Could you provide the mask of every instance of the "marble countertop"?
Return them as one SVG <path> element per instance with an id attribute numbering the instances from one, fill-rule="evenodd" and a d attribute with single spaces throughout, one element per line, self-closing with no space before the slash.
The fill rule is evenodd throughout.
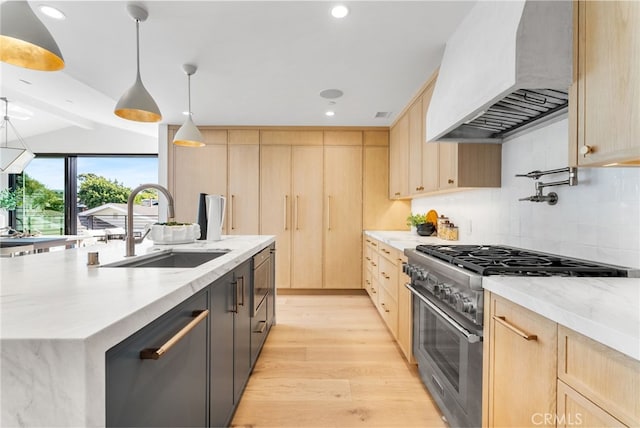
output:
<path id="1" fill-rule="evenodd" d="M 528 309 L 627 355 L 640 361 L 640 278 L 584 278 L 557 277 L 535 278 L 490 276 L 483 279 L 483 287 L 488 290 Z"/>
<path id="2" fill-rule="evenodd" d="M 364 234 L 385 243 L 398 250 L 402 251 L 407 248 L 414 248 L 418 245 L 423 244 L 453 244 L 462 243 L 459 241 L 449 241 L 437 238 L 438 237 L 423 237 L 412 231 L 390 231 L 368 230 Z"/>
<path id="3" fill-rule="evenodd" d="M 194 268 L 122 268 L 87 266 L 88 252 L 98 251 L 100 262 L 106 264 L 123 260 L 125 252 L 124 240 L 75 249 L 0 259 L 0 343 L 2 350 L 0 364 L 2 404 L 0 426 L 105 426 L 105 352 L 110 348 L 251 257 L 255 253 L 274 242 L 274 236 L 239 236 L 233 235 L 216 242 L 198 241 L 194 243 L 174 246 L 177 250 L 197 250 L 230 249 L 229 253 Z M 135 247 L 138 255 L 172 248 L 168 245 L 156 246 L 146 242 Z"/>

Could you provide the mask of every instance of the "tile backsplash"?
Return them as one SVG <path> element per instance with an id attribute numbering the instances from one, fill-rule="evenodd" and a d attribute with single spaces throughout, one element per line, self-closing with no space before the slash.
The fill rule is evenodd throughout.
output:
<path id="1" fill-rule="evenodd" d="M 565 119 L 505 142 L 502 146 L 502 187 L 498 189 L 479 189 L 413 199 L 412 212 L 425 212 L 432 209 L 449 217 L 459 228 L 461 242 L 510 245 L 619 265 L 640 268 L 640 168 L 578 168 L 578 185 L 574 187 L 564 186 L 545 188 L 544 195 L 554 190 L 560 199 L 556 205 L 517 200 L 535 194 L 535 181 L 530 178 L 516 178 L 515 175 L 537 170 L 548 170 L 568 166 L 568 121 Z M 567 173 L 542 176 L 539 181 L 548 182 L 567 179 Z"/>

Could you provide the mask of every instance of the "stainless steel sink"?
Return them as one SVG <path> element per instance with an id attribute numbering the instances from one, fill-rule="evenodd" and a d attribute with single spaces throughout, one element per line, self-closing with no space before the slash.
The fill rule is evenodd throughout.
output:
<path id="1" fill-rule="evenodd" d="M 224 255 L 231 250 L 219 250 L 202 252 L 188 251 L 177 251 L 170 250 L 150 255 L 145 255 L 101 266 L 103 267 L 144 268 L 193 268 Z"/>

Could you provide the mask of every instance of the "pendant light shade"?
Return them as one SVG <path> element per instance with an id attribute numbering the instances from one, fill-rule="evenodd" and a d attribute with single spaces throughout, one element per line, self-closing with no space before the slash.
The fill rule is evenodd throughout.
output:
<path id="1" fill-rule="evenodd" d="M 0 61 L 17 66 L 42 71 L 56 71 L 64 68 L 64 61 L 60 49 L 49 31 L 39 19 L 26 1 L 4 1 L 0 7 Z"/>
<path id="2" fill-rule="evenodd" d="M 26 144 L 17 131 L 11 122 L 8 111 L 8 99 L 3 97 L 1 100 L 5 102 L 5 113 L 4 118 L 0 127 L 2 131 L 3 140 L 0 146 L 0 172 L 5 173 L 21 173 L 27 165 L 35 156 L 28 148 Z M 10 141 L 9 129 L 13 132 L 15 139 Z"/>
<path id="3" fill-rule="evenodd" d="M 128 11 L 136 23 L 136 51 L 137 63 L 136 80 L 132 87 L 124 93 L 116 105 L 114 112 L 116 115 L 125 119 L 140 122 L 158 122 L 163 118 L 156 103 L 143 85 L 140 75 L 139 29 L 139 23 L 145 21 L 148 16 L 147 10 L 137 5 L 130 4 L 126 6 Z"/>
<path id="4" fill-rule="evenodd" d="M 184 71 L 187 75 L 188 79 L 188 116 L 183 125 L 180 127 L 175 136 L 173 142 L 176 145 L 188 147 L 201 147 L 205 146 L 204 139 L 202 135 L 192 120 L 190 84 L 190 79 L 197 69 L 196 65 L 186 64 L 182 66 Z"/>

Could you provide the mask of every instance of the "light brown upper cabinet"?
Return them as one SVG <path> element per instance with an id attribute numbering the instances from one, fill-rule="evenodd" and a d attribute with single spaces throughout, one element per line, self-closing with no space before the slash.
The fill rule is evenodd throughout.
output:
<path id="1" fill-rule="evenodd" d="M 324 288 L 339 288 L 353 289 L 361 287 L 361 269 L 362 203 L 362 146 L 324 146 L 324 208 L 325 212 L 324 229 Z M 362 144 L 362 137 L 360 132 L 360 144 Z"/>
<path id="2" fill-rule="evenodd" d="M 255 130 L 229 130 L 229 147 L 228 178 L 229 176 L 227 203 L 227 234 L 259 234 L 259 149 L 259 132 Z"/>
<path id="3" fill-rule="evenodd" d="M 210 130 L 205 129 L 201 131 L 206 144 L 203 148 L 193 148 L 177 146 L 171 143 L 177 128 L 170 127 L 169 132 L 169 160 L 168 165 L 169 179 L 168 183 L 169 189 L 174 198 L 175 220 L 183 222 L 196 222 L 200 193 L 226 195 L 227 189 L 227 130 Z"/>
<path id="4" fill-rule="evenodd" d="M 464 144 L 458 143 L 439 143 L 439 189 L 444 190 L 483 187 L 501 187 L 501 145 L 473 143 Z"/>
<path id="5" fill-rule="evenodd" d="M 387 229 L 396 230 L 406 229 L 406 219 L 410 212 L 410 200 L 389 200 L 389 131 L 364 131 L 363 164 L 363 230 L 383 230 Z"/>
<path id="6" fill-rule="evenodd" d="M 470 144 L 426 142 L 426 116 L 437 78 L 437 71 L 425 83 L 420 93 L 392 127 L 390 132 L 389 181 L 389 197 L 393 199 L 424 196 L 433 193 L 453 191 L 467 188 L 488 187 L 501 187 L 501 146 L 496 144 Z"/>
<path id="7" fill-rule="evenodd" d="M 426 139 L 426 116 L 433 93 L 436 75 L 431 78 L 431 81 L 425 89 L 422 95 L 422 114 L 421 118 L 423 126 L 421 138 L 422 144 L 422 168 L 423 192 L 432 192 L 438 190 L 439 184 L 439 150 L 440 144 L 436 143 L 425 143 Z"/>
<path id="8" fill-rule="evenodd" d="M 436 143 L 425 143 L 426 137 L 425 119 L 435 84 L 435 76 L 432 76 L 423 92 L 414 102 L 408 111 L 409 119 L 409 190 L 412 195 L 426 193 L 438 190 L 438 170 L 439 172 L 438 149 L 439 145 Z"/>
<path id="9" fill-rule="evenodd" d="M 407 114 L 401 115 L 401 117 L 390 130 L 389 167 L 389 199 L 405 198 L 409 196 L 409 182 L 408 178 L 409 156 L 409 118 Z"/>
<path id="10" fill-rule="evenodd" d="M 409 191 L 411 194 L 422 193 L 425 189 L 422 172 L 422 150 L 424 145 L 423 132 L 423 97 L 421 96 L 415 100 L 408 111 L 409 133 L 408 131 L 409 167 L 408 171 L 409 177 Z"/>
<path id="11" fill-rule="evenodd" d="M 640 23 L 640 1 L 577 1 L 574 8 L 574 81 L 570 93 L 570 163 L 580 166 L 601 166 L 614 164 L 627 165 L 640 165 L 640 38 L 638 34 Z"/>

